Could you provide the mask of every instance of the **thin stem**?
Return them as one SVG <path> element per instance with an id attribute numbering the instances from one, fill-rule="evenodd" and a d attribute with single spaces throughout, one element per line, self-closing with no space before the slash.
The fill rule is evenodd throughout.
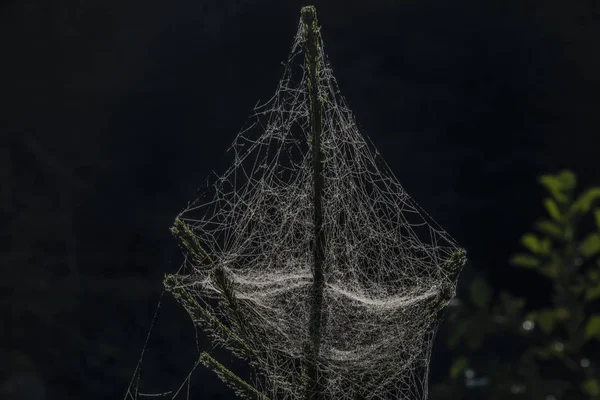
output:
<path id="1" fill-rule="evenodd" d="M 322 227 L 323 220 L 322 209 L 322 197 L 324 185 L 322 151 L 321 147 L 323 103 L 319 91 L 319 52 L 317 40 L 318 27 L 315 6 L 307 6 L 302 8 L 302 20 L 306 28 L 305 39 L 306 66 L 308 71 L 308 87 L 310 103 L 310 115 L 313 161 L 314 193 L 314 246 L 313 250 L 314 260 L 314 279 L 311 294 L 311 310 L 309 326 L 310 345 L 307 363 L 307 399 L 314 400 L 322 398 L 322 378 L 317 366 L 319 357 L 322 323 L 322 306 L 324 283 L 323 262 L 325 250 L 325 236 Z"/>

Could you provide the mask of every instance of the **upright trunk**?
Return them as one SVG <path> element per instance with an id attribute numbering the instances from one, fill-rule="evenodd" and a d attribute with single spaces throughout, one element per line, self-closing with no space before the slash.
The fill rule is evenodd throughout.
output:
<path id="1" fill-rule="evenodd" d="M 308 86 L 310 105 L 310 121 L 312 141 L 314 189 L 314 245 L 313 249 L 314 263 L 314 277 L 311 295 L 311 310 L 309 326 L 309 332 L 310 340 L 307 357 L 307 379 L 308 377 L 306 396 L 307 400 L 323 399 L 323 376 L 318 367 L 319 354 L 321 339 L 322 309 L 324 282 L 323 264 L 325 249 L 325 238 L 322 226 L 323 222 L 322 199 L 324 185 L 321 140 L 323 125 L 322 117 L 323 109 L 323 103 L 319 89 L 319 59 L 321 55 L 319 51 L 317 18 L 314 6 L 307 6 L 302 9 L 302 19 L 306 28 L 305 37 L 305 57 L 308 74 Z"/>

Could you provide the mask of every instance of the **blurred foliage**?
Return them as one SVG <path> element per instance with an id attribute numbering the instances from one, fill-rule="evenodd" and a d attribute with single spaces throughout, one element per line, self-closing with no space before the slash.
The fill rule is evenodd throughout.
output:
<path id="1" fill-rule="evenodd" d="M 510 259 L 510 265 L 539 275 L 540 284 L 530 289 L 550 301 L 545 307 L 528 306 L 525 300 L 506 291 L 495 292 L 484 278 L 477 277 L 468 282 L 467 298 L 458 297 L 454 299 L 448 312 L 449 333 L 446 346 L 455 355 L 446 379 L 432 387 L 431 399 L 445 399 L 450 392 L 455 399 L 504 399 L 508 398 L 537 400 L 580 399 L 600 399 L 600 306 L 600 187 L 594 187 L 576 194 L 576 175 L 566 170 L 554 175 L 543 175 L 538 182 L 549 192 L 543 203 L 547 216 L 536 223 L 534 232 L 524 234 L 521 238 L 522 251 Z M 513 274 L 519 280 L 519 272 L 507 269 L 506 273 Z M 551 289 L 547 296 L 543 292 L 546 285 Z"/>

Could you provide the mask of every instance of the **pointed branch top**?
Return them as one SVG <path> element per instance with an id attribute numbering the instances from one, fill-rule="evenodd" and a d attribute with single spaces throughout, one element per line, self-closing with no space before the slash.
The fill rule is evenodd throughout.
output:
<path id="1" fill-rule="evenodd" d="M 301 9 L 301 15 L 304 23 L 308 26 L 312 26 L 313 22 L 315 25 L 317 21 L 316 10 L 315 6 L 309 5 L 311 6 L 306 6 Z"/>

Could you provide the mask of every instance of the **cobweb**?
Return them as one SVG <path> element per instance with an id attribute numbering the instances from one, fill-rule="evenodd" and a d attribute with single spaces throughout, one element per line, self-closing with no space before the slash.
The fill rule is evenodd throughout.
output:
<path id="1" fill-rule="evenodd" d="M 426 399 L 429 362 L 433 339 L 439 323 L 439 312 L 454 294 L 458 271 L 446 267 L 448 260 L 459 249 L 455 241 L 428 216 L 405 191 L 373 145 L 360 133 L 353 116 L 341 94 L 324 52 L 321 37 L 317 32 L 319 47 L 319 82 L 321 95 L 324 99 L 322 144 L 324 185 L 323 194 L 323 228 L 325 232 L 323 314 L 319 368 L 325 372 L 324 394 L 327 399 Z M 240 306 L 248 323 L 260 327 L 260 332 L 246 343 L 258 356 L 256 368 L 267 373 L 258 374 L 254 383 L 271 399 L 304 399 L 305 395 L 299 382 L 303 346 L 309 339 L 310 299 L 313 282 L 314 210 L 313 199 L 314 191 L 310 128 L 308 86 L 303 46 L 306 28 L 301 20 L 285 69 L 274 96 L 265 104 L 258 106 L 249 126 L 238 134 L 229 150 L 234 157 L 231 167 L 215 179 L 205 197 L 191 204 L 179 217 L 195 235 L 215 264 L 219 265 L 234 285 Z M 184 289 L 208 308 L 212 299 L 218 299 L 220 292 L 210 267 L 196 265 L 189 257 L 179 274 Z M 221 318 L 226 314 L 215 311 Z"/>

